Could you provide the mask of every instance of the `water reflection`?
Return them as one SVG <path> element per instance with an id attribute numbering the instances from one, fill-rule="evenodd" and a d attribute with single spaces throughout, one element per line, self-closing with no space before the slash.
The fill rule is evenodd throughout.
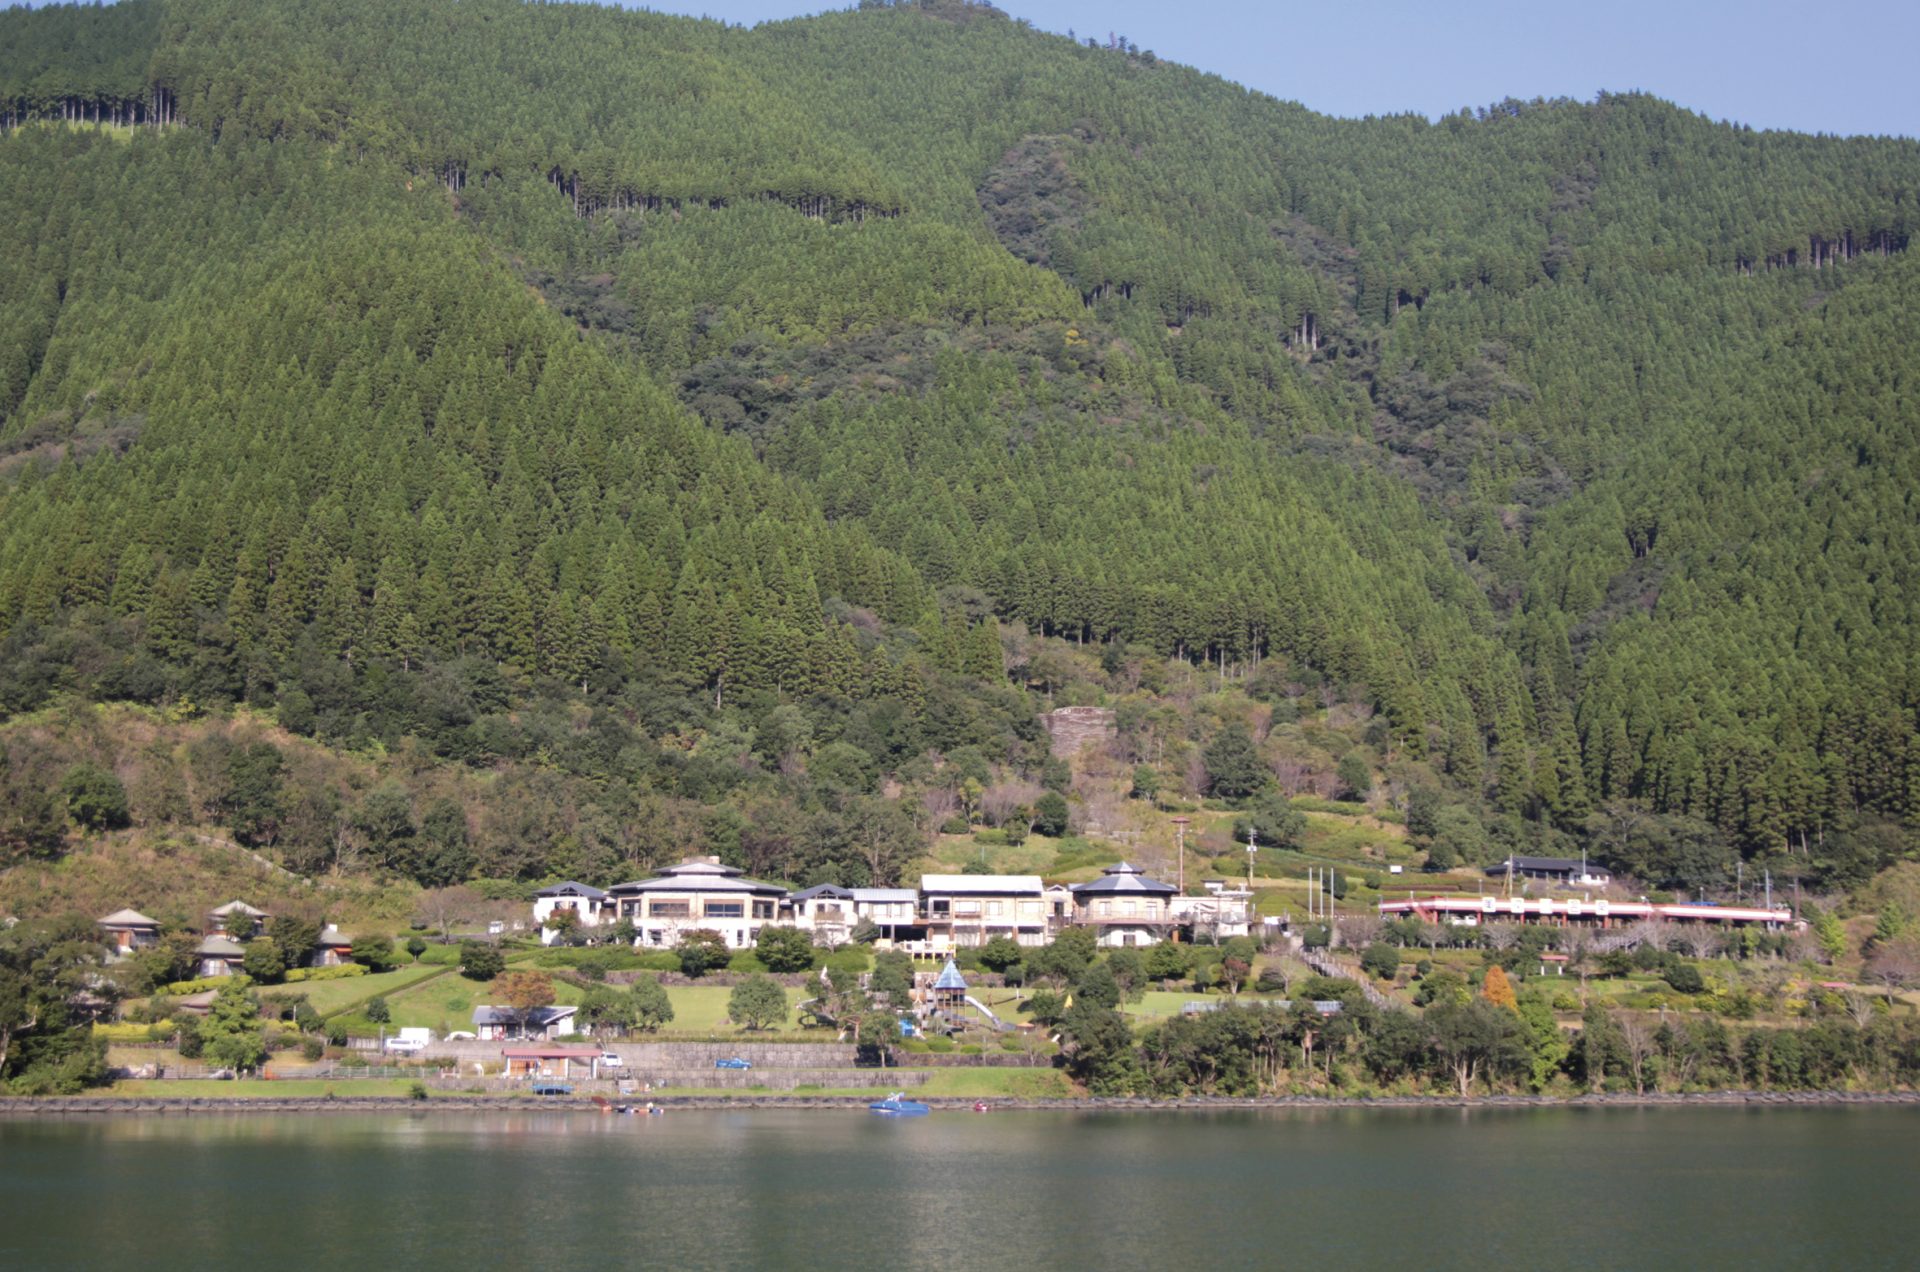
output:
<path id="1" fill-rule="evenodd" d="M 843 1112 L 676 1112 L 653 1118 L 549 1112 L 153 1116 L 61 1121 L 0 1120 L 0 1268 L 125 1264 L 161 1269 L 257 1265 L 263 1249 L 298 1250 L 297 1264 L 461 1268 L 512 1261 L 552 1266 L 559 1232 L 569 1261 L 597 1250 L 614 1261 L 690 1267 L 1139 1267 L 1272 1264 L 1424 1266 L 1905 1266 L 1910 1252 L 1897 1228 L 1910 1190 L 1920 1109 L 1543 1109 L 1539 1110 L 1296 1110 L 1200 1114 L 943 1114 L 902 1122 Z"/>

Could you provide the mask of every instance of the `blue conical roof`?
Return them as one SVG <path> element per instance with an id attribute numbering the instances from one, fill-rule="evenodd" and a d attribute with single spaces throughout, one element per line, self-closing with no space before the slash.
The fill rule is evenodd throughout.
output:
<path id="1" fill-rule="evenodd" d="M 950 958 L 940 973 L 934 984 L 935 990 L 952 990 L 963 991 L 968 988 L 954 960 Z"/>

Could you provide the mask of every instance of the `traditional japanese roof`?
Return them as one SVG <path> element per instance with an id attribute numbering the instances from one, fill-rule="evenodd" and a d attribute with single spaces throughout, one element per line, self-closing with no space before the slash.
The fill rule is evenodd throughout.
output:
<path id="1" fill-rule="evenodd" d="M 856 891 L 829 884 L 821 884 L 793 894 L 791 898 L 795 903 L 822 898 L 849 900 L 855 899 Z"/>
<path id="2" fill-rule="evenodd" d="M 160 922 L 131 909 L 122 909 L 97 921 L 98 925 L 112 927 L 160 927 Z"/>
<path id="3" fill-rule="evenodd" d="M 234 900 L 212 910 L 211 915 L 217 918 L 223 918 L 238 914 L 253 918 L 262 918 L 269 917 L 268 912 L 259 909 L 239 900 Z"/>
<path id="4" fill-rule="evenodd" d="M 950 958 L 945 965 L 934 983 L 933 989 L 944 991 L 965 991 L 968 987 L 957 965 L 956 961 Z"/>
<path id="5" fill-rule="evenodd" d="M 682 892 L 730 892 L 785 896 L 786 889 L 777 885 L 743 877 L 741 870 L 710 860 L 692 860 L 663 870 L 654 878 L 615 885 L 609 893 L 624 895 L 655 891 Z"/>
<path id="6" fill-rule="evenodd" d="M 536 891 L 535 896 L 540 897 L 576 897 L 593 900 L 601 900 L 607 896 L 606 891 L 573 881 L 567 881 Z"/>
<path id="7" fill-rule="evenodd" d="M 194 952 L 197 956 L 232 958 L 243 956 L 245 952 L 244 946 L 228 938 L 217 934 L 208 936 L 199 943 Z"/>
<path id="8" fill-rule="evenodd" d="M 852 892 L 853 899 L 858 903 L 916 903 L 919 895 L 915 890 L 903 888 L 854 888 Z"/>
<path id="9" fill-rule="evenodd" d="M 513 1025 L 521 1023 L 517 1012 L 513 1008 L 483 1005 L 473 1008 L 472 1022 L 477 1025 Z M 553 1023 L 572 1017 L 578 1009 L 573 1006 L 547 1006 L 534 1009 L 526 1015 L 526 1027 L 543 1028 Z"/>
<path id="10" fill-rule="evenodd" d="M 1023 875 L 995 875 L 930 874 L 922 876 L 920 892 L 927 893 L 1029 894 L 1038 897 L 1043 891 L 1043 883 L 1039 876 Z"/>
<path id="11" fill-rule="evenodd" d="M 321 931 L 316 939 L 316 945 L 323 947 L 351 947 L 352 939 L 343 933 L 336 927 L 330 924 Z"/>
<path id="12" fill-rule="evenodd" d="M 1147 878 L 1139 868 L 1124 861 L 1105 868 L 1101 879 L 1074 885 L 1070 890 L 1077 894 L 1113 894 L 1172 895 L 1177 891 L 1173 885 Z"/>

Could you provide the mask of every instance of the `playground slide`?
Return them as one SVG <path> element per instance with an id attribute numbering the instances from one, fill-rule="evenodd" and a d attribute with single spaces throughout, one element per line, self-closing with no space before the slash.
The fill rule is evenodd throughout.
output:
<path id="1" fill-rule="evenodd" d="M 1014 1028 L 1011 1024 L 1002 1020 L 989 1008 L 977 998 L 967 995 L 964 1000 L 986 1017 L 997 1030 L 1005 1031 Z"/>

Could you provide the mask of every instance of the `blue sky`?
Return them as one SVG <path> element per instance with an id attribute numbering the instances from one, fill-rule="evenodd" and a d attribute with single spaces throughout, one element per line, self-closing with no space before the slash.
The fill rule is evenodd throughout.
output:
<path id="1" fill-rule="evenodd" d="M 1920 136 L 1920 5 L 1908 0 L 1857 8 L 1768 0 L 1355 0 L 1001 0 L 999 6 L 1045 30 L 1104 38 L 1115 31 L 1145 49 L 1321 111 L 1346 116 L 1414 111 L 1433 116 L 1506 97 L 1567 96 L 1587 100 L 1601 90 L 1646 90 L 1713 118 L 1812 132 Z M 850 0 L 648 0 L 642 7 L 750 24 L 852 5 Z"/>

